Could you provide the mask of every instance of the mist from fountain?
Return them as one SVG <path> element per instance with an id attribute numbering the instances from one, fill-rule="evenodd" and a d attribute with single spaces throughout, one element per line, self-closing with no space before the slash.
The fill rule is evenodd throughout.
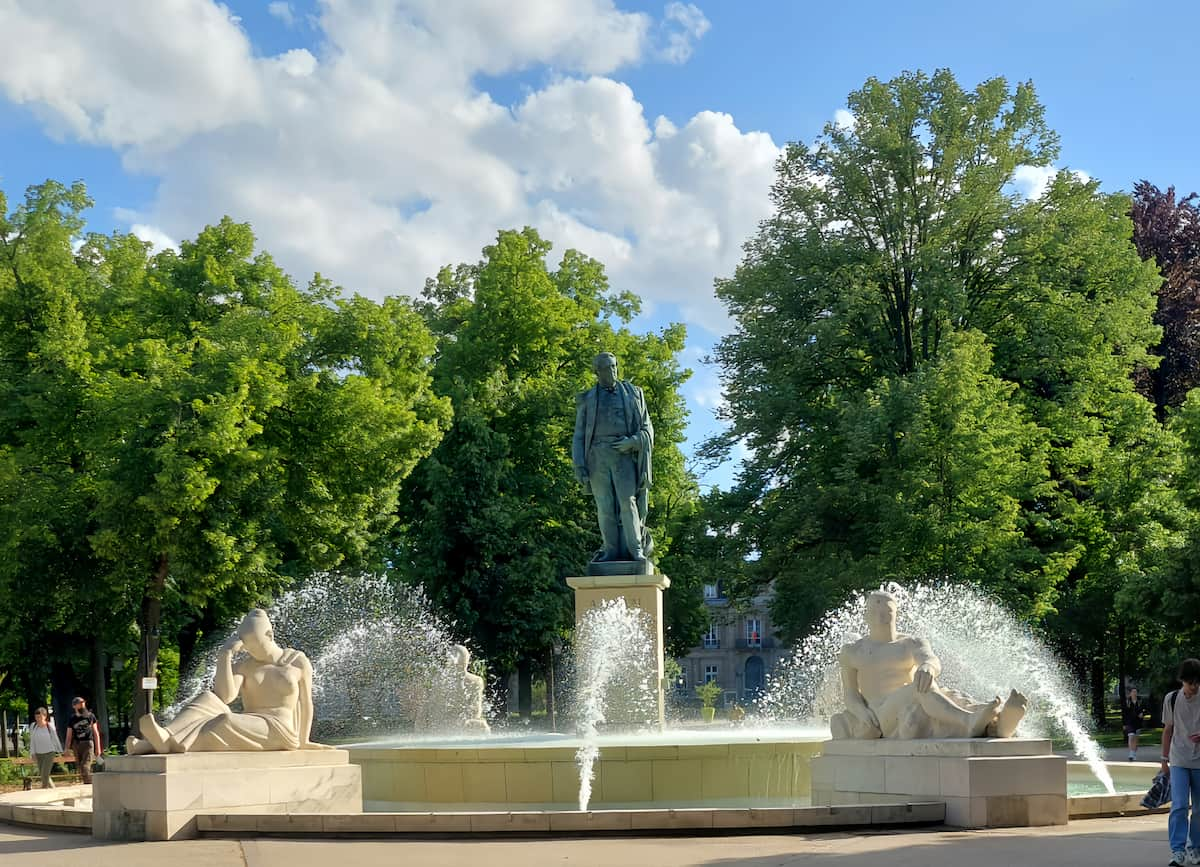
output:
<path id="1" fill-rule="evenodd" d="M 1116 790 L 1097 743 L 1087 733 L 1082 697 L 1062 662 L 1028 626 L 1020 622 L 998 601 L 976 587 L 945 582 L 884 586 L 898 598 L 897 631 L 927 639 L 943 665 L 939 682 L 983 700 L 1018 689 L 1030 699 L 1027 713 L 1016 734 L 1020 737 L 1046 737 L 1060 733 L 1069 737 L 1075 749 L 1110 793 Z M 825 615 L 816 629 L 797 644 L 790 655 L 776 668 L 758 705 L 759 714 L 769 719 L 803 719 L 826 720 L 844 707 L 837 658 L 842 646 L 858 639 L 865 630 L 865 594 L 857 595 Z"/>
<path id="2" fill-rule="evenodd" d="M 657 720 L 657 665 L 654 657 L 650 618 L 642 609 L 627 607 L 625 599 L 606 601 L 586 611 L 576 630 L 574 646 L 574 699 L 577 732 L 582 742 L 575 753 L 579 772 L 579 810 L 586 811 L 590 802 L 595 762 L 599 754 L 599 739 L 601 726 L 648 730 Z"/>
<path id="3" fill-rule="evenodd" d="M 367 732 L 390 733 L 420 725 L 423 705 L 435 685 L 452 676 L 451 650 L 456 643 L 453 626 L 437 615 L 421 588 L 396 584 L 383 575 L 319 573 L 282 595 L 267 608 L 277 643 L 303 651 L 312 662 L 314 675 L 313 693 L 318 737 L 340 737 Z M 176 704 L 162 712 L 167 718 L 199 691 L 212 687 L 217 649 L 238 624 L 236 620 L 207 642 L 192 673 L 181 681 Z"/>

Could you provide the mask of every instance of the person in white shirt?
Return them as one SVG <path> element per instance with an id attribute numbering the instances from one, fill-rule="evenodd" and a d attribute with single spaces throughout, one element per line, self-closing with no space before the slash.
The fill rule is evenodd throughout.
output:
<path id="1" fill-rule="evenodd" d="M 62 746 L 57 733 L 51 722 L 48 710 L 44 707 L 39 707 L 35 712 L 33 725 L 30 730 L 30 757 L 35 760 L 41 779 L 41 788 L 55 788 L 51 776 L 55 758 L 62 752 Z"/>

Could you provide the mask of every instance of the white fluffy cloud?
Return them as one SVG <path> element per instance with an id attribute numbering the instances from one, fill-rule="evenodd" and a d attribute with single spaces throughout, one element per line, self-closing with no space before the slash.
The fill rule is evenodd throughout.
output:
<path id="1" fill-rule="evenodd" d="M 710 25 L 697 6 L 672 1 L 657 24 L 647 15 L 622 11 L 610 0 L 323 0 L 313 21 L 319 44 L 263 58 L 229 10 L 212 0 L 126 0 L 118 16 L 87 0 L 0 0 L 0 49 L 9 61 L 0 66 L 0 94 L 33 107 L 54 133 L 119 149 L 128 169 L 158 178 L 157 198 L 135 221 L 154 244 L 190 236 L 225 213 L 252 223 L 262 242 L 300 280 L 316 269 L 352 289 L 374 295 L 416 291 L 441 264 L 474 260 L 499 228 L 534 225 L 561 248 L 573 245 L 605 262 L 615 283 L 655 302 L 677 302 L 692 321 L 719 328 L 723 317 L 711 291 L 712 277 L 732 271 L 743 243 L 770 209 L 767 195 L 779 149 L 767 134 L 741 131 L 729 115 L 704 111 L 687 120 L 649 119 L 631 89 L 608 75 L 624 66 L 661 58 L 682 63 Z M 543 69 L 548 82 L 513 106 L 500 105 L 477 84 L 480 76 L 508 74 Z M 288 3 L 272 3 L 270 12 L 285 23 L 296 18 Z"/>
<path id="2" fill-rule="evenodd" d="M 1020 165 L 1014 170 L 1012 182 L 1020 194 L 1027 200 L 1036 200 L 1043 195 L 1053 180 L 1062 169 L 1050 165 L 1042 166 Z M 1086 182 L 1091 179 L 1089 174 L 1080 170 L 1071 170 L 1071 174 L 1081 182 Z"/>

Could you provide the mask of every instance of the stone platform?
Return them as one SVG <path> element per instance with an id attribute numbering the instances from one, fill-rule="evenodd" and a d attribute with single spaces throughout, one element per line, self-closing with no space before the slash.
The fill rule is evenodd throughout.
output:
<path id="1" fill-rule="evenodd" d="M 197 814 L 211 813 L 291 814 L 357 813 L 362 811 L 361 768 L 351 764 L 346 750 L 305 750 L 269 752 L 222 752 L 112 757 L 106 760 L 104 771 L 94 774 L 92 832 L 96 838 L 127 841 L 180 839 L 197 836 Z"/>
<path id="2" fill-rule="evenodd" d="M 1054 755 L 1049 740 L 1015 739 L 955 739 L 879 740 L 832 740 L 822 743 L 822 754 L 811 762 L 812 804 L 876 804 L 942 800 L 946 805 L 946 824 L 966 828 L 1021 827 L 1066 824 L 1068 820 L 1067 763 L 1064 757 Z"/>

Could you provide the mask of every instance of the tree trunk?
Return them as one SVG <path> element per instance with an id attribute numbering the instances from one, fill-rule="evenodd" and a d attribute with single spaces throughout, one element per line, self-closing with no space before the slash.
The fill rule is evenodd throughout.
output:
<path id="1" fill-rule="evenodd" d="M 107 701 L 103 646 L 100 636 L 95 636 L 92 641 L 90 659 L 91 689 L 92 697 L 91 708 L 96 717 L 101 737 L 101 746 L 106 747 L 110 744 L 109 729 L 109 717 Z"/>
<path id="2" fill-rule="evenodd" d="M 522 659 L 518 664 L 518 708 L 521 718 L 526 721 L 531 718 L 532 710 L 532 679 L 533 669 L 532 662 L 528 659 Z"/>
<path id="3" fill-rule="evenodd" d="M 72 700 L 78 693 L 78 686 L 76 677 L 70 664 L 65 662 L 57 661 L 51 664 L 51 695 L 55 725 L 61 741 L 64 745 L 68 721 L 73 712 Z M 36 708 L 31 707 L 31 711 Z"/>
<path id="4" fill-rule="evenodd" d="M 495 701 L 493 705 L 493 717 L 492 722 L 506 724 L 508 719 L 509 697 L 509 688 L 510 672 L 506 672 L 496 681 L 495 692 Z"/>
<path id="5" fill-rule="evenodd" d="M 1117 651 L 1118 657 L 1118 697 L 1120 706 L 1124 709 L 1126 702 L 1126 696 L 1129 688 L 1126 646 L 1126 636 L 1125 625 L 1121 624 L 1117 631 L 1118 645 Z"/>
<path id="6" fill-rule="evenodd" d="M 1106 723 L 1106 700 L 1104 669 L 1104 656 L 1105 646 L 1103 637 L 1098 639 L 1092 660 L 1091 679 L 1092 715 L 1097 726 L 1102 728 Z"/>
<path id="7" fill-rule="evenodd" d="M 0 758 L 10 758 L 7 709 L 0 709 Z"/>
<path id="8" fill-rule="evenodd" d="M 138 667 L 134 684 L 134 717 L 132 727 L 135 733 L 140 735 L 140 719 L 152 711 L 150 693 L 141 687 L 142 678 L 155 676 L 160 635 L 162 596 L 169 568 L 168 554 L 162 553 L 159 558 L 143 599 L 139 621 L 141 632 Z"/>

